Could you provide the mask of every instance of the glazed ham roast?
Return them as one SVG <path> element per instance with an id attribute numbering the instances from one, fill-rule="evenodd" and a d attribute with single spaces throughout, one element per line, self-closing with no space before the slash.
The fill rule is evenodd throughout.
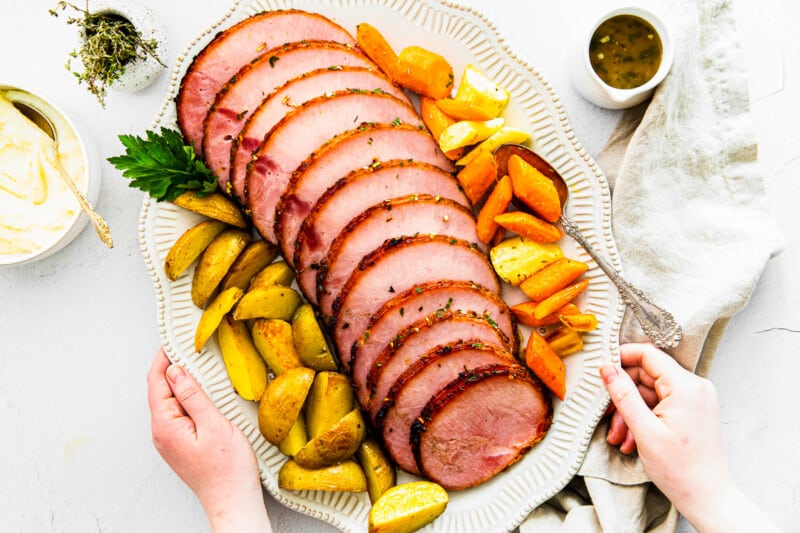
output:
<path id="1" fill-rule="evenodd" d="M 352 35 L 322 15 L 293 10 L 258 13 L 218 34 L 194 59 L 183 78 L 177 100 L 178 126 L 218 178 L 220 189 L 242 203 L 262 238 L 278 245 L 286 261 L 295 269 L 300 289 L 316 308 L 334 343 L 340 366 L 349 375 L 366 418 L 396 464 L 410 473 L 424 476 L 449 489 L 464 489 L 482 483 L 515 462 L 547 433 L 552 417 L 552 404 L 534 376 L 516 362 L 519 339 L 513 317 L 500 295 L 500 284 L 477 236 L 472 207 L 453 175 L 454 166 L 439 148 L 405 94 L 356 48 Z"/>

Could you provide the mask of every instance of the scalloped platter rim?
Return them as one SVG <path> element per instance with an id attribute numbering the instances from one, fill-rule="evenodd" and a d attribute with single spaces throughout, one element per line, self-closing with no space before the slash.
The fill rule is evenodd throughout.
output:
<path id="1" fill-rule="evenodd" d="M 174 99 L 182 77 L 195 54 L 221 30 L 250 15 L 265 10 L 297 8 L 324 14 L 352 32 L 358 22 L 367 21 L 379 28 L 396 49 L 414 44 L 432 49 L 447 57 L 458 74 L 471 62 L 511 92 L 511 102 L 505 114 L 508 124 L 532 131 L 531 145 L 563 175 L 570 189 L 569 216 L 577 222 L 588 239 L 621 271 L 621 266 L 611 230 L 610 192 L 605 176 L 577 140 L 568 123 L 561 102 L 541 75 L 508 48 L 490 20 L 471 8 L 433 0 L 257 0 L 250 2 L 235 0 L 225 14 L 188 45 L 173 70 L 170 85 L 154 126 L 176 127 Z M 579 302 L 581 308 L 598 316 L 599 328 L 585 336 L 585 350 L 565 358 L 568 376 L 566 401 L 555 403 L 554 422 L 546 438 L 509 469 L 476 488 L 450 493 L 450 502 L 445 513 L 423 531 L 512 531 L 533 509 L 559 492 L 579 470 L 596 426 L 609 402 L 597 371 L 601 362 L 619 362 L 619 335 L 624 307 L 615 288 L 583 250 L 566 238 L 561 243 L 566 255 L 589 263 L 590 286 Z M 370 504 L 367 495 L 316 491 L 286 491 L 278 488 L 277 473 L 286 458 L 260 435 L 257 422 L 257 406 L 236 396 L 230 383 L 215 340 L 210 341 L 200 354 L 193 351 L 194 329 L 201 313 L 190 301 L 191 271 L 173 282 L 165 277 L 162 264 L 169 248 L 181 233 L 199 221 L 200 217 L 167 203 L 158 203 L 145 196 L 139 224 L 139 243 L 156 292 L 158 329 L 165 350 L 172 361 L 183 365 L 199 380 L 223 414 L 244 431 L 257 453 L 263 486 L 282 505 L 324 521 L 346 532 L 366 531 Z M 521 297 L 518 290 L 507 290 L 503 296 L 512 304 Z M 413 479 L 401 472 L 398 481 Z"/>

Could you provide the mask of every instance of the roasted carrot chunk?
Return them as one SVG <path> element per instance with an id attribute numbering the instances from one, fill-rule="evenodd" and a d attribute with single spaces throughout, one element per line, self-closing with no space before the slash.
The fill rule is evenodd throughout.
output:
<path id="1" fill-rule="evenodd" d="M 562 289 L 540 302 L 534 311 L 534 316 L 540 319 L 554 312 L 565 305 L 570 302 L 584 291 L 588 287 L 589 279 L 584 279 Z"/>
<path id="2" fill-rule="evenodd" d="M 545 176 L 537 169 L 518 156 L 513 154 L 508 161 L 508 172 L 513 182 L 516 197 L 547 222 L 556 222 L 561 215 L 561 206 L 557 191 L 552 181 Z"/>
<path id="3" fill-rule="evenodd" d="M 534 318 L 534 311 L 539 302 L 534 301 L 530 301 L 511 306 L 510 309 L 519 323 L 535 328 L 558 324 L 562 315 L 571 315 L 580 314 L 578 307 L 571 303 L 566 305 L 555 312 L 540 319 Z"/>
<path id="4" fill-rule="evenodd" d="M 550 347 L 545 339 L 537 331 L 532 331 L 527 344 L 525 354 L 525 360 L 527 365 L 531 370 L 559 399 L 564 400 L 566 389 L 566 368 L 564 363 L 555 351 Z"/>
<path id="5" fill-rule="evenodd" d="M 596 315 L 592 314 L 584 314 L 569 315 L 564 315 L 559 317 L 561 322 L 571 330 L 578 332 L 588 332 L 597 328 L 598 323 Z"/>
<path id="6" fill-rule="evenodd" d="M 455 119 L 446 114 L 437 106 L 433 98 L 426 96 L 420 96 L 420 113 L 426 126 L 434 138 L 438 141 L 443 131 L 448 127 L 456 122 Z M 465 148 L 458 148 L 444 153 L 450 160 L 456 160 L 463 156 Z"/>
<path id="7" fill-rule="evenodd" d="M 379 31 L 374 27 L 367 23 L 359 23 L 356 28 L 356 38 L 358 47 L 373 61 L 374 61 L 383 72 L 394 80 L 394 70 L 397 64 L 398 56 Z"/>
<path id="8" fill-rule="evenodd" d="M 492 153 L 484 152 L 474 159 L 457 174 L 457 178 L 469 200 L 475 205 L 480 201 L 491 186 L 497 179 L 497 165 Z"/>
<path id="9" fill-rule="evenodd" d="M 488 110 L 473 106 L 469 102 L 461 100 L 446 98 L 442 98 L 436 101 L 437 106 L 449 115 L 458 120 L 464 120 L 485 121 L 496 117 Z"/>
<path id="10" fill-rule="evenodd" d="M 552 330 L 546 335 L 545 339 L 550 347 L 556 352 L 559 357 L 563 357 L 582 350 L 584 346 L 583 338 L 577 331 L 564 327 L 559 327 Z"/>
<path id="11" fill-rule="evenodd" d="M 432 97 L 437 99 L 449 96 L 453 88 L 454 77 L 452 68 L 445 58 L 436 53 L 417 46 L 410 46 L 403 49 L 398 56 L 394 72 L 394 80 L 400 85 L 420 94 Z"/>
<path id="12" fill-rule="evenodd" d="M 560 228 L 542 220 L 535 216 L 524 212 L 515 211 L 501 214 L 495 217 L 495 222 L 508 230 L 537 242 L 555 242 L 563 237 L 563 232 Z"/>
<path id="13" fill-rule="evenodd" d="M 490 242 L 499 228 L 499 225 L 494 221 L 494 217 L 506 210 L 511 201 L 513 194 L 513 190 L 511 180 L 508 176 L 504 176 L 494 187 L 480 211 L 477 218 L 477 233 L 479 238 L 486 243 Z"/>
<path id="14" fill-rule="evenodd" d="M 568 285 L 578 278 L 586 271 L 588 267 L 585 263 L 575 260 L 567 258 L 561 258 L 554 261 L 524 280 L 520 285 L 520 289 L 533 300 L 538 301 L 542 301 Z"/>

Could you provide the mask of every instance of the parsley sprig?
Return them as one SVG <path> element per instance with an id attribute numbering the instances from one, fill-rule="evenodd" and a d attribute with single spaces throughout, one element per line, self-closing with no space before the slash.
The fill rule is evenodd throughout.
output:
<path id="1" fill-rule="evenodd" d="M 178 131 L 162 127 L 160 133 L 146 130 L 146 138 L 129 135 L 120 135 L 119 138 L 126 150 L 124 155 L 109 157 L 108 161 L 120 171 L 124 177 L 130 179 L 130 186 L 142 190 L 158 201 L 166 200 L 171 201 L 187 190 L 195 190 L 199 196 L 205 196 L 217 190 L 217 178 L 196 154 L 192 146 L 185 144 Z"/>

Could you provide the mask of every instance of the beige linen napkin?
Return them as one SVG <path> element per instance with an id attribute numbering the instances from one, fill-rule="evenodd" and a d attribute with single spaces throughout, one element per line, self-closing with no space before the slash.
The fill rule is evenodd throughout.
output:
<path id="1" fill-rule="evenodd" d="M 730 0 L 666 0 L 663 7 L 675 43 L 675 62 L 670 74 L 656 92 L 652 100 L 625 113 L 598 161 L 612 184 L 613 229 L 626 277 L 646 292 L 652 300 L 670 310 L 683 327 L 684 339 L 673 355 L 686 368 L 705 374 L 728 320 L 745 305 L 768 259 L 782 248 L 783 240 L 773 217 L 766 207 L 763 180 L 756 163 L 757 147 L 749 117 L 748 88 Z M 578 475 L 566 489 L 538 509 L 520 526 L 520 532 L 674 532 L 679 514 L 648 480 L 638 459 L 624 456 L 605 443 L 606 423 L 597 429 Z M 626 316 L 621 342 L 646 340 L 635 321 Z"/>

